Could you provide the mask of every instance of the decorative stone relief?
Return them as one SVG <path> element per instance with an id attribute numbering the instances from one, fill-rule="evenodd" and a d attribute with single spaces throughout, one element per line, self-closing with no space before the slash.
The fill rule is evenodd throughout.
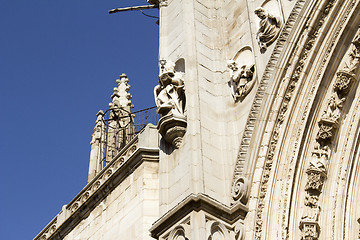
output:
<path id="1" fill-rule="evenodd" d="M 208 216 L 207 218 L 206 216 L 206 239 L 209 240 L 243 240 L 244 238 L 244 227 L 242 222 L 238 221 L 236 224 L 232 225 L 227 224 L 218 220 L 214 220 L 214 219 Z"/>
<path id="2" fill-rule="evenodd" d="M 291 60 L 287 63 L 295 64 L 296 70 L 289 80 L 283 79 L 288 82 L 284 100 L 280 109 L 269 147 L 267 152 L 263 171 L 261 175 L 260 184 L 260 191 L 256 209 L 255 232 L 255 239 L 262 239 L 264 221 L 262 215 L 265 204 L 265 198 L 268 188 L 269 177 L 274 159 L 274 152 L 278 143 L 278 132 L 281 127 L 288 109 L 287 107 L 292 97 L 298 81 L 310 54 L 314 43 L 319 34 L 331 8 L 333 7 L 335 0 L 330 0 L 322 9 L 323 13 L 317 22 L 313 26 L 313 31 L 304 44 L 305 47 L 301 50 L 300 59 L 296 61 Z M 255 123 L 259 115 L 260 106 L 264 99 L 265 94 L 265 90 L 269 84 L 275 68 L 289 35 L 294 26 L 296 21 L 300 15 L 306 1 L 300 0 L 295 3 L 294 7 L 279 36 L 279 41 L 277 41 L 265 70 L 258 87 L 245 128 L 238 154 L 233 177 L 234 182 L 243 172 L 243 165 L 246 160 L 250 150 L 250 141 L 253 135 Z M 287 224 L 284 217 L 281 225 L 283 226 L 282 239 L 286 239 L 288 232 Z M 285 72 L 289 69 L 285 66 Z M 299 39 L 296 39 L 297 43 L 299 43 Z M 262 7 L 266 9 L 267 5 Z M 284 203 L 286 206 L 287 199 Z M 285 211 L 282 216 L 286 215 Z"/>
<path id="3" fill-rule="evenodd" d="M 339 121 L 341 117 L 343 104 L 347 99 L 347 95 L 352 85 L 356 80 L 356 76 L 359 70 L 360 46 L 360 33 L 358 33 L 354 39 L 350 47 L 349 52 L 350 59 L 344 59 L 345 63 L 345 67 L 336 73 L 336 77 L 333 84 L 332 93 L 329 98 L 325 109 L 318 122 L 319 128 L 316 139 L 309 166 L 306 172 L 307 176 L 307 181 L 305 187 L 306 194 L 304 203 L 305 205 L 305 212 L 300 222 L 300 228 L 302 232 L 302 240 L 318 240 L 320 233 L 320 227 L 318 223 L 320 212 L 319 200 L 327 175 L 327 168 L 331 153 L 332 140 L 339 126 Z"/>
<path id="4" fill-rule="evenodd" d="M 242 99 L 250 92 L 253 87 L 255 82 L 254 77 L 255 79 L 255 65 L 248 66 L 243 64 L 240 68 L 235 61 L 229 59 L 228 63 L 228 67 L 231 71 L 229 84 L 230 84 L 232 92 L 232 95 L 235 101 Z"/>
<path id="5" fill-rule="evenodd" d="M 226 240 L 230 239 L 230 235 L 228 230 L 222 223 L 218 222 L 213 222 L 211 225 L 210 229 L 210 233 L 207 239 L 208 240 Z"/>
<path id="6" fill-rule="evenodd" d="M 170 233 L 168 238 L 166 239 L 171 240 L 189 240 L 189 238 L 187 236 L 187 226 L 182 224 L 180 225 L 175 227 Z"/>
<path id="7" fill-rule="evenodd" d="M 247 178 L 240 176 L 242 177 L 237 178 L 233 184 L 232 191 L 233 204 L 239 201 L 245 204 L 248 202 L 249 192 L 249 182 Z"/>
<path id="8" fill-rule="evenodd" d="M 317 222 L 309 221 L 302 221 L 300 227 L 300 228 L 302 231 L 301 239 L 308 240 L 316 240 L 318 239 L 320 230 L 319 225 Z"/>
<path id="9" fill-rule="evenodd" d="M 229 86 L 231 87 L 231 91 L 234 101 L 236 102 L 245 98 L 252 89 L 255 84 L 256 80 L 255 67 L 255 63 L 252 50 L 248 45 L 244 47 L 238 51 L 233 59 L 228 61 L 227 66 L 230 70 L 230 77 Z"/>
<path id="10" fill-rule="evenodd" d="M 187 125 L 186 116 L 185 103 L 186 103 L 184 82 L 183 78 L 185 72 L 177 71 L 174 69 L 184 69 L 184 66 L 178 66 L 180 65 L 184 65 L 183 59 L 179 59 L 176 64 L 170 61 L 160 60 L 160 67 L 159 84 L 154 89 L 154 95 L 156 104 L 158 108 L 157 112 L 159 113 L 161 117 L 158 124 L 158 128 L 160 133 L 168 143 L 172 144 L 175 148 L 179 148 L 182 142 L 182 138 L 185 134 Z"/>
<path id="11" fill-rule="evenodd" d="M 317 137 L 318 141 L 323 140 L 325 141 L 331 139 L 333 135 L 335 130 L 337 129 L 339 124 L 338 120 L 340 117 L 340 113 L 342 106 L 343 101 L 345 101 L 345 98 L 339 99 L 338 95 L 334 93 L 329 99 L 327 108 L 322 115 L 322 116 L 318 124 L 319 126 L 319 131 Z"/>
<path id="12" fill-rule="evenodd" d="M 262 53 L 266 52 L 267 48 L 276 40 L 279 35 L 283 22 L 281 16 L 279 15 L 275 15 L 274 13 L 270 13 L 266 8 L 266 3 L 264 6 L 256 8 L 254 12 L 260 20 L 259 25 L 258 32 L 257 30 L 256 38 L 258 42 L 260 48 L 260 52 Z"/>

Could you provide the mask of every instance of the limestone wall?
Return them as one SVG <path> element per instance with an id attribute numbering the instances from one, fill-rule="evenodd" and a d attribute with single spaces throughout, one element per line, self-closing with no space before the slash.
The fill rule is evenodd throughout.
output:
<path id="1" fill-rule="evenodd" d="M 66 240 L 92 240 L 139 239 L 151 239 L 148 230 L 153 222 L 158 218 L 158 162 L 145 162 L 131 174 L 118 186 L 84 219 L 63 239 Z"/>

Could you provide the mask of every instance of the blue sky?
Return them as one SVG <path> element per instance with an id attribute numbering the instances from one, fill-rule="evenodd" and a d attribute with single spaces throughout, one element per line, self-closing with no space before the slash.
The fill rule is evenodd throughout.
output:
<path id="1" fill-rule="evenodd" d="M 34 238 L 61 209 L 62 205 L 67 204 L 86 185 L 91 137 L 98 109 L 106 110 L 115 86 L 115 80 L 122 73 L 126 73 L 130 80 L 132 100 L 136 110 L 154 106 L 153 87 L 157 84 L 158 64 L 158 27 L 155 23 L 156 19 L 147 17 L 138 12 L 128 12 L 109 15 L 108 10 L 118 7 L 147 4 L 145 0 L 89 0 L 85 1 L 75 0 L 14 0 L 10 1 L 0 0 L 0 102 L 1 106 L 0 131 L 0 149 L 1 157 L 0 178 L 2 189 L 0 193 L 0 239 L 21 240 Z M 158 10 L 146 10 L 147 14 L 158 15 Z"/>

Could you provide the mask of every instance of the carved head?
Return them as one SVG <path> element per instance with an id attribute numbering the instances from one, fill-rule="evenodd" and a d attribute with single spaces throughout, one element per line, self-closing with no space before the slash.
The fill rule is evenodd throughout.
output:
<path id="1" fill-rule="evenodd" d="M 165 86 L 171 83 L 172 81 L 172 79 L 175 75 L 175 64 L 171 61 L 164 61 L 164 62 L 161 67 L 159 78 L 159 83 L 161 86 Z"/>
<path id="2" fill-rule="evenodd" d="M 255 9 L 254 13 L 261 19 L 265 19 L 267 17 L 267 13 L 265 9 L 261 7 L 259 7 Z"/>

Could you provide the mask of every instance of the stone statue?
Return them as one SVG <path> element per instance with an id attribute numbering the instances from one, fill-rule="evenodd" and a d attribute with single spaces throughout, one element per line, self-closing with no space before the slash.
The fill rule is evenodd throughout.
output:
<path id="1" fill-rule="evenodd" d="M 350 66 L 348 66 L 349 71 L 350 73 L 355 75 L 358 68 L 359 68 L 360 62 L 360 35 L 357 35 L 353 41 L 352 40 L 353 48 L 350 54 L 351 59 Z"/>
<path id="2" fill-rule="evenodd" d="M 342 108 L 342 104 L 345 100 L 344 98 L 340 99 L 337 98 L 336 94 L 334 94 L 329 98 L 327 108 L 324 112 L 322 116 L 323 119 L 326 119 L 331 120 L 335 122 L 337 122 L 340 117 L 340 109 Z"/>
<path id="3" fill-rule="evenodd" d="M 184 135 L 186 131 L 187 123 L 185 109 L 185 92 L 183 76 L 183 72 L 179 72 L 175 71 L 175 65 L 172 61 L 160 60 L 160 67 L 159 84 L 154 89 L 154 95 L 156 104 L 158 108 L 157 111 L 161 116 L 158 123 L 159 132 L 164 138 L 166 142 L 172 144 L 176 149 L 180 147 Z"/>
<path id="4" fill-rule="evenodd" d="M 239 68 L 237 64 L 234 60 L 229 60 L 228 63 L 228 67 L 231 71 L 230 81 L 229 83 L 231 87 L 232 93 L 232 95 L 235 101 L 236 101 L 245 97 L 250 91 L 254 85 L 255 81 L 255 76 L 254 74 L 255 70 L 255 66 L 254 64 L 250 66 L 244 65 Z"/>
<path id="5" fill-rule="evenodd" d="M 158 108 L 157 112 L 163 116 L 170 114 L 178 115 L 182 116 L 184 115 L 185 101 L 184 86 L 184 82 L 181 75 L 175 72 L 175 64 L 168 61 L 163 67 L 162 65 L 161 73 L 159 76 L 159 84 L 154 89 L 154 95 L 156 104 Z"/>
<path id="6" fill-rule="evenodd" d="M 282 24 L 281 18 L 277 16 L 274 16 L 266 11 L 264 8 L 260 7 L 253 12 L 260 18 L 259 28 L 256 36 L 258 43 L 259 44 L 261 53 L 264 53 L 267 49 L 268 45 L 269 46 L 275 41 L 279 34 Z"/>

